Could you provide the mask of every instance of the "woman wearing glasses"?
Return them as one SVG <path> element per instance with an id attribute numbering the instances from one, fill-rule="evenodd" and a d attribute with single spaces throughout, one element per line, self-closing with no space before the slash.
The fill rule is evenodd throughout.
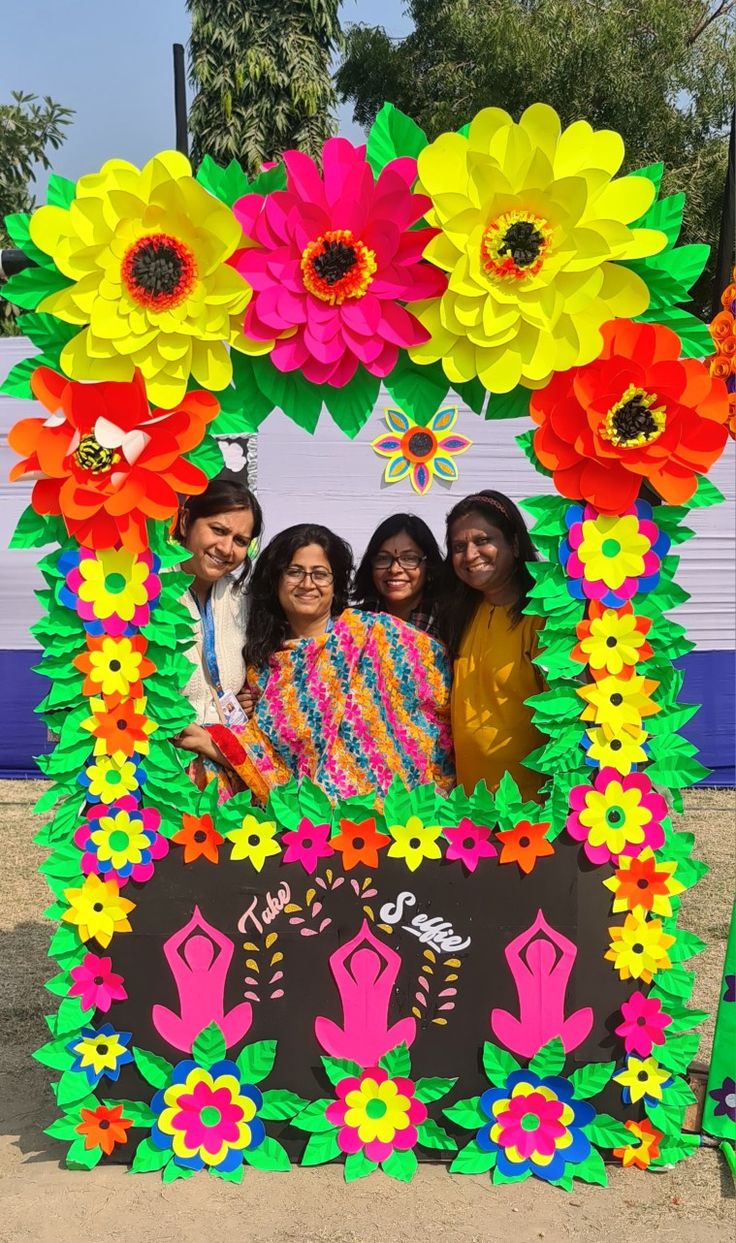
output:
<path id="1" fill-rule="evenodd" d="M 436 540 L 427 524 L 416 515 L 400 513 L 386 518 L 373 533 L 355 576 L 354 595 L 357 606 L 368 611 L 383 611 L 437 637 L 434 615 L 436 583 L 442 564 L 442 557 Z"/>
<path id="2" fill-rule="evenodd" d="M 454 778 L 449 723 L 449 670 L 443 648 L 429 636 L 393 617 L 346 608 L 352 570 L 352 553 L 347 543 L 323 526 L 302 523 L 275 536 L 258 560 L 249 589 L 251 612 L 246 645 L 247 683 L 256 701 L 253 717 L 241 733 L 214 724 L 207 730 L 209 754 L 224 759 L 261 801 L 272 787 L 292 777 L 313 779 L 333 798 L 386 791 L 395 773 L 410 787 L 430 781 L 449 791 Z"/>

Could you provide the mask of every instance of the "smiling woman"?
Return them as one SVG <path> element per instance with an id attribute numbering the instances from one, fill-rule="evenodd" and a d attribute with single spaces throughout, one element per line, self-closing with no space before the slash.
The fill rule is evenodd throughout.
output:
<path id="1" fill-rule="evenodd" d="M 371 537 L 355 576 L 354 597 L 358 606 L 369 611 L 385 611 L 437 637 L 434 613 L 437 581 L 442 564 L 441 554 L 435 538 L 427 524 L 416 515 L 400 513 L 392 515 L 380 523 Z"/>

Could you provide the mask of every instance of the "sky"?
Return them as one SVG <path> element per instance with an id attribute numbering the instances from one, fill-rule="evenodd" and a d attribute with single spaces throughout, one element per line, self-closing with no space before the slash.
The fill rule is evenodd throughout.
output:
<path id="1" fill-rule="evenodd" d="M 140 166 L 155 152 L 175 145 L 172 44 L 188 42 L 189 20 L 184 0 L 2 0 L 2 69 L 0 73 L 0 102 L 8 101 L 12 89 L 48 96 L 76 112 L 63 147 L 53 155 L 54 171 L 72 179 L 98 169 L 107 157 L 125 158 Z M 340 21 L 383 25 L 391 36 L 403 36 L 411 29 L 401 0 L 342 0 Z M 340 132 L 356 140 L 362 132 L 353 124 L 349 105 L 339 109 Z M 46 176 L 39 176 L 35 192 L 44 194 Z"/>

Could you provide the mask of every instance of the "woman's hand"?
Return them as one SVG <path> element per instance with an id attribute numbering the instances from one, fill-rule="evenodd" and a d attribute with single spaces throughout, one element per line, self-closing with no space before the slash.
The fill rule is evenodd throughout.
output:
<path id="1" fill-rule="evenodd" d="M 245 683 L 236 697 L 247 718 L 250 719 L 253 715 L 257 697 L 257 692 L 255 692 Z"/>
<path id="2" fill-rule="evenodd" d="M 183 750 L 196 753 L 221 765 L 225 765 L 224 757 L 214 743 L 208 731 L 199 725 L 190 724 L 179 734 L 171 739 L 174 745 Z"/>

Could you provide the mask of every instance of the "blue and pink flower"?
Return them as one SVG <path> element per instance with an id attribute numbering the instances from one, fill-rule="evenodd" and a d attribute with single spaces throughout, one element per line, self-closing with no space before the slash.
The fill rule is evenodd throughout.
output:
<path id="1" fill-rule="evenodd" d="M 149 623 L 151 610 L 156 604 L 161 593 L 160 560 L 148 550 L 138 553 L 122 548 L 97 550 L 82 547 L 62 553 L 56 565 L 65 577 L 58 593 L 60 602 L 78 614 L 87 632 L 94 635 L 129 635 Z"/>
<path id="2" fill-rule="evenodd" d="M 197 1171 L 207 1167 L 221 1173 L 231 1172 L 243 1164 L 243 1153 L 257 1148 L 265 1139 L 265 1128 L 257 1113 L 264 1102 L 258 1087 L 242 1082 L 237 1065 L 229 1060 L 218 1061 L 207 1070 L 190 1059 L 179 1063 L 173 1070 L 169 1084 L 154 1095 L 150 1106 L 157 1117 L 151 1131 L 151 1140 L 158 1149 L 171 1151 L 174 1165 Z"/>
<path id="3" fill-rule="evenodd" d="M 86 810 L 86 821 L 75 832 L 73 842 L 83 853 L 81 866 L 84 875 L 95 874 L 106 879 L 115 879 L 121 887 L 130 879 L 137 882 L 149 881 L 154 871 L 154 863 L 168 854 L 169 842 L 159 832 L 161 814 L 152 807 L 141 808 L 133 796 L 127 796 L 109 805 L 98 803 Z"/>
<path id="4" fill-rule="evenodd" d="M 661 564 L 670 547 L 670 538 L 656 526 L 651 505 L 644 501 L 639 501 L 620 515 L 602 514 L 590 505 L 569 507 L 564 516 L 569 536 L 560 544 L 560 559 L 568 579 L 568 591 L 577 599 L 597 600 L 607 607 L 620 608 L 636 594 L 652 591 L 659 584 Z"/>
<path id="5" fill-rule="evenodd" d="M 479 1108 L 490 1121 L 477 1132 L 476 1142 L 483 1151 L 497 1153 L 496 1167 L 506 1177 L 514 1179 L 531 1174 L 551 1183 L 562 1177 L 568 1164 L 576 1165 L 586 1161 L 592 1145 L 582 1129 L 595 1119 L 595 1110 L 588 1102 L 575 1099 L 571 1083 L 559 1076 L 542 1077 L 528 1069 L 510 1073 L 504 1086 L 487 1089 L 479 1098 Z"/>
<path id="6" fill-rule="evenodd" d="M 131 1032 L 117 1032 L 110 1023 L 106 1023 L 96 1029 L 91 1026 L 83 1026 L 79 1034 L 65 1048 L 74 1055 L 71 1070 L 83 1073 L 92 1088 L 104 1077 L 116 1082 L 122 1066 L 133 1061 L 133 1053 L 126 1047 L 131 1038 Z"/>
<path id="7" fill-rule="evenodd" d="M 348 1154 L 363 1152 L 368 1160 L 381 1163 L 395 1151 L 403 1152 L 413 1149 L 418 1141 L 417 1127 L 427 1119 L 427 1107 L 416 1098 L 414 1081 L 403 1077 L 390 1077 L 387 1071 L 379 1066 L 362 1071 L 360 1077 L 351 1076 L 341 1080 L 337 1087 L 338 1098 L 325 1109 L 325 1119 L 339 1128 L 337 1140 L 342 1152 Z"/>

